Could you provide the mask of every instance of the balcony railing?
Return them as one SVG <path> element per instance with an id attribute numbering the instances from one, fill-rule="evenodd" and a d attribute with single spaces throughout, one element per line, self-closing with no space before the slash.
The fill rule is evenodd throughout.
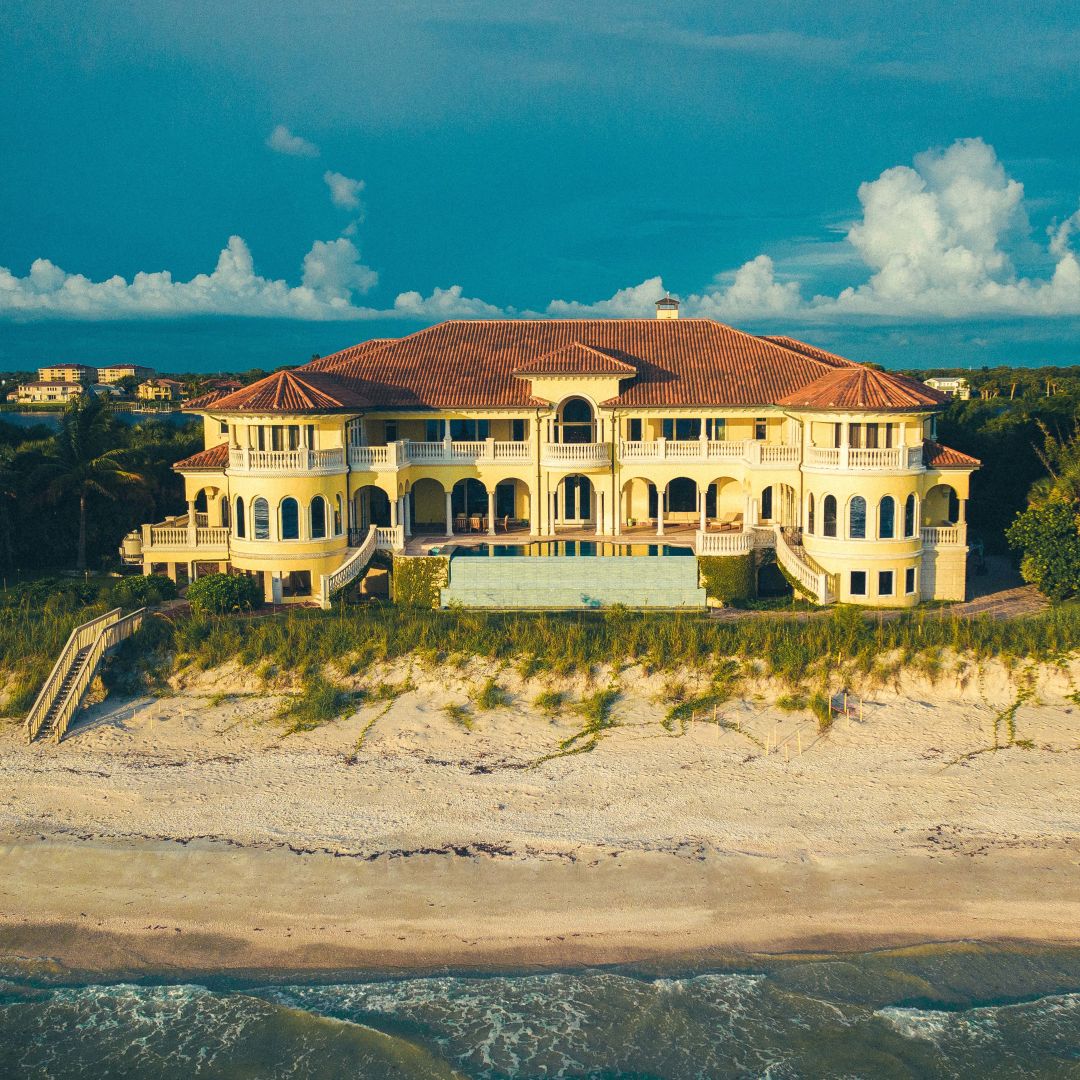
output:
<path id="1" fill-rule="evenodd" d="M 424 441 L 402 440 L 383 446 L 350 446 L 349 451 L 350 468 L 363 471 L 376 471 L 382 469 L 395 469 L 412 464 L 481 464 L 501 462 L 528 462 L 531 458 L 531 444 L 524 441 L 502 441 L 489 439 L 474 441 Z"/>
<path id="2" fill-rule="evenodd" d="M 752 527 L 745 530 L 721 532 L 696 532 L 695 547 L 697 555 L 739 555 L 746 554 L 756 549 L 776 547 L 775 532 L 769 527 Z"/>
<path id="3" fill-rule="evenodd" d="M 966 545 L 966 523 L 947 526 L 927 527 L 921 528 L 921 535 L 922 543 L 929 546 Z"/>
<path id="4" fill-rule="evenodd" d="M 906 470 L 921 469 L 923 465 L 923 448 L 919 445 L 907 447 L 875 448 L 841 447 L 835 448 L 807 447 L 805 463 L 808 467 L 843 470 L 878 471 Z"/>
<path id="5" fill-rule="evenodd" d="M 771 466 L 797 465 L 799 461 L 799 445 L 771 444 L 757 440 L 717 441 L 703 439 L 673 440 L 660 438 L 646 441 L 621 441 L 619 448 L 620 461 L 625 463 L 665 461 L 689 461 L 693 462 L 724 461 L 739 462 L 750 465 Z"/>
<path id="6" fill-rule="evenodd" d="M 293 475 L 299 473 L 314 475 L 327 475 L 342 472 L 345 468 L 345 453 L 343 448 L 318 449 L 302 448 L 290 450 L 259 450 L 245 447 L 230 449 L 230 472 L 259 475 Z"/>
<path id="7" fill-rule="evenodd" d="M 607 443 L 549 443 L 544 445 L 541 451 L 541 464 L 548 467 L 563 468 L 592 468 L 608 466 L 610 459 L 610 449 Z"/>

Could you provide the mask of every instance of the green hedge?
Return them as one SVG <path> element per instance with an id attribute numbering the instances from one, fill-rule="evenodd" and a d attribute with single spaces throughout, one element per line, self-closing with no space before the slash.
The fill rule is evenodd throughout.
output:
<path id="1" fill-rule="evenodd" d="M 755 594 L 755 571 L 753 554 L 730 556 L 702 556 L 698 558 L 700 583 L 709 598 L 725 603 L 751 599 Z"/>
<path id="2" fill-rule="evenodd" d="M 262 599 L 256 578 L 243 576 L 214 573 L 195 580 L 188 588 L 187 597 L 195 614 L 221 614 L 252 609 L 260 604 Z"/>
<path id="3" fill-rule="evenodd" d="M 392 581 L 394 603 L 403 606 L 417 608 L 438 608 L 440 603 L 440 590 L 449 583 L 449 559 L 444 556 L 417 556 L 403 557 L 395 556 L 393 560 L 393 572 Z"/>

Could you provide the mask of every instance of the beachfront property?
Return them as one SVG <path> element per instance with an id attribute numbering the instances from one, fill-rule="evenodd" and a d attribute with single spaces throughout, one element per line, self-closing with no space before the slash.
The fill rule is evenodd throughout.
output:
<path id="1" fill-rule="evenodd" d="M 942 393 L 947 397 L 954 397 L 960 400 L 970 400 L 971 390 L 969 382 L 964 376 L 943 377 L 932 377 L 924 380 L 924 384 Z"/>
<path id="2" fill-rule="evenodd" d="M 157 402 L 171 402 L 180 400 L 182 391 L 182 385 L 179 381 L 163 377 L 147 378 L 138 385 L 136 395 L 139 400 Z"/>
<path id="3" fill-rule="evenodd" d="M 54 383 L 87 384 L 93 382 L 97 373 L 97 368 L 75 363 L 66 363 L 38 368 L 38 380 L 42 383 Z"/>
<path id="4" fill-rule="evenodd" d="M 449 321 L 398 339 L 371 340 L 231 392 L 214 391 L 184 406 L 203 419 L 205 449 L 173 466 L 185 479 L 187 513 L 128 534 L 122 549 L 125 561 L 184 582 L 211 571 L 255 575 L 268 602 L 323 603 L 358 576 L 379 549 L 402 561 L 432 555 L 446 562 L 440 602 L 484 606 L 705 606 L 701 572 L 708 560 L 739 560 L 780 572 L 814 602 L 909 608 L 922 600 L 964 598 L 967 554 L 966 505 L 977 460 L 935 442 L 935 418 L 948 399 L 931 388 L 786 337 L 754 336 L 709 319 L 679 319 L 677 300 L 659 300 L 656 319 Z M 640 555 L 636 558 L 579 558 L 583 554 Z"/>
<path id="5" fill-rule="evenodd" d="M 20 405 L 35 405 L 42 404 L 63 405 L 83 392 L 84 384 L 76 381 L 37 381 L 19 385 L 7 395 L 8 400 Z"/>
<path id="6" fill-rule="evenodd" d="M 120 363 L 97 368 L 97 382 L 104 384 L 110 384 L 118 382 L 126 378 L 133 378 L 140 381 L 150 379 L 156 374 L 152 368 L 132 363 Z"/>

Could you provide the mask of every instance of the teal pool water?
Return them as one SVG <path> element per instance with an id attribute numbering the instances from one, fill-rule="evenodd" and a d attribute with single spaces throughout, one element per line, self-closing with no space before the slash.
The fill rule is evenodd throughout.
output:
<path id="1" fill-rule="evenodd" d="M 567 540 L 563 541 L 537 541 L 526 544 L 496 544 L 483 543 L 473 546 L 455 546 L 450 554 L 455 558 L 464 556 L 479 557 L 508 557 L 531 556 L 560 557 L 694 556 L 693 547 L 667 544 L 623 543 Z"/>
<path id="2" fill-rule="evenodd" d="M 291 981 L 242 985 L 223 982 L 52 986 L 16 981 L 0 984 L 0 1077 L 273 1078 L 371 1077 L 566 1078 L 664 1078 L 768 1077 L 772 1080 L 825 1077 L 1080 1077 L 1080 957 L 1076 953 L 970 950 L 929 949 L 763 963 L 750 969 L 647 977 L 613 970 L 549 974 L 356 979 L 321 986 Z"/>

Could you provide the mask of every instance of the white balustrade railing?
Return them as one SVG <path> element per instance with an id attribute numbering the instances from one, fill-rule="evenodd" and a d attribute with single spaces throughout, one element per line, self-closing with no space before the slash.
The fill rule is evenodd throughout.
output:
<path id="1" fill-rule="evenodd" d="M 367 565 L 377 548 L 377 526 L 370 526 L 366 535 L 360 545 L 351 551 L 339 567 L 330 575 L 321 575 L 321 606 L 325 609 L 329 609 L 332 596 L 351 583 Z"/>
<path id="2" fill-rule="evenodd" d="M 531 445 L 524 441 L 497 441 L 493 443 L 494 457 L 495 461 L 529 461 L 531 457 Z"/>
<path id="3" fill-rule="evenodd" d="M 935 546 L 942 545 L 966 545 L 966 523 L 948 526 L 926 527 L 921 528 L 922 544 Z"/>
<path id="4" fill-rule="evenodd" d="M 754 536 L 750 530 L 734 532 L 717 532 L 711 533 L 698 531 L 696 534 L 695 547 L 698 555 L 717 555 L 726 556 L 747 554 L 754 549 Z"/>
<path id="5" fill-rule="evenodd" d="M 395 526 L 375 528 L 377 550 L 402 551 L 405 547 L 404 527 L 400 525 Z"/>
<path id="6" fill-rule="evenodd" d="M 685 461 L 731 461 L 754 465 L 774 466 L 797 465 L 799 461 L 799 445 L 769 444 L 757 440 L 715 441 L 705 439 L 673 440 L 659 438 L 654 440 L 621 441 L 619 448 L 620 460 L 626 462 L 672 460 Z"/>
<path id="7" fill-rule="evenodd" d="M 401 440 L 383 447 L 353 446 L 349 448 L 349 462 L 352 469 L 369 470 L 383 468 L 396 468 L 411 464 L 472 464 L 505 461 L 526 462 L 531 459 L 531 444 L 524 441 L 501 441 L 488 439 L 468 441 L 423 441 Z"/>
<path id="8" fill-rule="evenodd" d="M 349 464 L 354 469 L 368 470 L 388 467 L 391 450 L 396 448 L 396 443 L 389 446 L 362 446 L 354 445 L 349 447 Z"/>
<path id="9" fill-rule="evenodd" d="M 223 548 L 228 547 L 230 531 L 228 527 L 219 526 L 213 527 L 201 526 L 192 530 L 185 524 L 170 523 L 166 525 L 143 525 L 143 552 L 155 549 L 189 549 L 194 547 Z"/>
<path id="10" fill-rule="evenodd" d="M 308 448 L 300 448 L 289 450 L 261 450 L 244 447 L 230 449 L 230 471 L 268 475 L 288 475 L 298 473 L 318 475 L 342 471 L 345 467 L 345 451 L 341 447 L 317 450 Z"/>
<path id="11" fill-rule="evenodd" d="M 608 443 L 548 443 L 542 448 L 541 455 L 542 464 L 557 467 L 594 467 L 607 465 L 610 461 Z"/>
<path id="12" fill-rule="evenodd" d="M 752 450 L 749 456 L 751 464 L 774 466 L 797 465 L 799 461 L 799 447 L 794 445 L 770 444 L 754 440 L 747 445 Z"/>
<path id="13" fill-rule="evenodd" d="M 791 576 L 803 586 L 819 604 L 830 604 L 836 599 L 832 576 L 811 561 L 805 554 L 801 555 L 795 550 L 781 526 L 774 526 L 777 561 Z"/>
<path id="14" fill-rule="evenodd" d="M 805 464 L 810 467 L 846 470 L 872 471 L 877 470 L 908 470 L 921 469 L 923 464 L 922 446 L 893 447 L 807 447 Z"/>

